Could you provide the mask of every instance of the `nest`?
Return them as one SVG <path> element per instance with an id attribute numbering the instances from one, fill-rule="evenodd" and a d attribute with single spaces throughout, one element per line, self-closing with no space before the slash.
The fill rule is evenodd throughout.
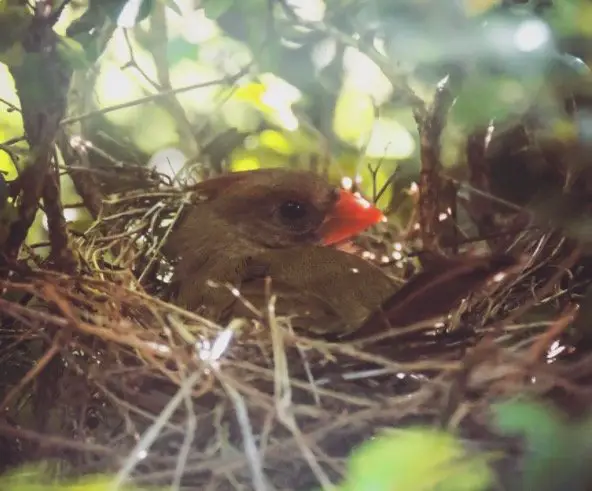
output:
<path id="1" fill-rule="evenodd" d="M 56 460 L 61 475 L 112 472 L 121 480 L 132 478 L 139 483 L 179 485 L 187 489 L 263 489 L 270 483 L 274 489 L 309 489 L 341 480 L 351 450 L 383 428 L 423 424 L 452 428 L 477 448 L 501 448 L 509 456 L 516 443 L 497 437 L 490 425 L 490 403 L 525 393 L 548 399 L 576 417 L 591 403 L 592 354 L 586 344 L 566 329 L 573 315 L 572 300 L 587 285 L 589 276 L 575 246 L 557 235 L 533 230 L 514 239 L 513 250 L 530 258 L 520 275 L 497 284 L 487 297 L 475 295 L 442 319 L 383 333 L 379 342 L 332 342 L 292 331 L 289 319 L 274 316 L 271 307 L 251 321 L 237 319 L 222 327 L 163 300 L 171 267 L 161 253 L 161 246 L 187 202 L 187 192 L 153 175 L 143 178 L 143 187 L 108 198 L 102 218 L 73 244 L 80 261 L 80 274 L 68 275 L 40 266 L 18 266 L 2 281 L 0 355 L 2 406 L 6 414 L 0 423 L 0 450 L 5 468 L 39 460 Z M 547 310 L 535 322 L 515 322 L 536 305 Z M 40 263 L 34 249 L 30 249 L 27 264 Z M 512 468 L 512 457 L 501 468 Z"/>

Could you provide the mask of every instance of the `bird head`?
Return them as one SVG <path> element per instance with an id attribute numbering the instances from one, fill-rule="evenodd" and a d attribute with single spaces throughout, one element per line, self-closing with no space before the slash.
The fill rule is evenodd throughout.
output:
<path id="1" fill-rule="evenodd" d="M 234 173 L 204 181 L 195 186 L 195 191 L 212 216 L 219 222 L 223 222 L 238 235 L 267 248 L 279 248 L 310 244 L 333 245 L 348 239 L 384 219 L 383 214 L 374 206 L 359 196 L 330 184 L 320 176 L 310 172 L 275 169 L 267 169 Z"/>

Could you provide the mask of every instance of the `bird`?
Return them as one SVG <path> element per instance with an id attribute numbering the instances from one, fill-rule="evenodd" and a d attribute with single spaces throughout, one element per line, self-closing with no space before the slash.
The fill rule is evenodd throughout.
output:
<path id="1" fill-rule="evenodd" d="M 375 335 L 390 327 L 405 326 L 447 313 L 471 293 L 478 290 L 500 271 L 516 266 L 515 258 L 504 255 L 447 258 L 442 255 L 429 260 L 432 266 L 415 275 L 401 287 L 401 283 L 371 262 L 336 247 L 386 218 L 380 210 L 358 195 L 333 185 L 316 173 L 276 168 L 229 173 L 200 182 L 190 189 L 193 197 L 190 204 L 178 219 L 165 248 L 165 254 L 174 257 L 176 262 L 171 283 L 170 298 L 176 304 L 219 323 L 228 322 L 231 318 L 261 315 L 269 305 L 269 292 L 276 296 L 275 313 L 290 319 L 292 327 L 336 339 L 351 339 Z"/>
<path id="2" fill-rule="evenodd" d="M 307 171 L 274 168 L 229 173 L 203 181 L 192 187 L 193 201 L 179 219 L 167 242 L 166 253 L 176 258 L 171 285 L 171 296 L 176 304 L 218 322 L 224 322 L 233 317 L 253 315 L 248 303 L 264 310 L 267 297 L 265 283 L 269 277 L 270 291 L 276 295 L 275 313 L 288 316 L 295 327 L 317 332 L 355 329 L 397 286 L 396 280 L 365 259 L 334 247 L 385 219 L 380 210 L 358 195 L 331 184 L 318 174 Z"/>

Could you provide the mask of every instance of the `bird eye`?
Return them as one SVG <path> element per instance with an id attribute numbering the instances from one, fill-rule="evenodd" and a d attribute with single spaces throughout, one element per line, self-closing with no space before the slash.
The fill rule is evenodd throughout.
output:
<path id="1" fill-rule="evenodd" d="M 303 203 L 296 201 L 287 201 L 281 204 L 279 208 L 279 212 L 281 216 L 285 221 L 292 222 L 296 222 L 306 217 L 307 213 L 307 208 Z"/>

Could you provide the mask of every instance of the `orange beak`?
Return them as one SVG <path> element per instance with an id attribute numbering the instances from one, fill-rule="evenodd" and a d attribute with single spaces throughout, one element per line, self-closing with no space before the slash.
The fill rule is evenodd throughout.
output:
<path id="1" fill-rule="evenodd" d="M 381 221 L 385 220 L 383 213 L 369 202 L 362 198 L 348 191 L 341 189 L 338 200 L 333 209 L 329 214 L 321 226 L 319 231 L 323 245 L 332 245 L 351 238 L 371 226 L 376 224 Z"/>

